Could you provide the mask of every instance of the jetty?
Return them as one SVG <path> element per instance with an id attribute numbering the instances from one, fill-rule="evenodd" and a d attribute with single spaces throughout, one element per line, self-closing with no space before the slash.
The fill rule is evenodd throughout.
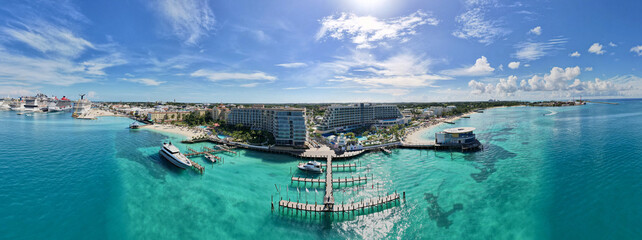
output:
<path id="1" fill-rule="evenodd" d="M 205 173 L 204 172 L 204 167 L 203 167 L 197 163 L 189 159 L 187 160 L 191 163 L 192 169 L 193 169 L 200 173 L 201 174 Z"/>
<path id="2" fill-rule="evenodd" d="M 391 151 L 387 149 L 382 147 L 381 150 L 382 151 L 386 153 L 387 154 L 391 154 L 392 152 Z"/>
<path id="3" fill-rule="evenodd" d="M 333 166 L 332 163 L 332 155 L 326 155 L 326 162 L 323 166 L 327 168 L 324 179 L 318 178 L 313 178 L 291 177 L 291 183 L 298 182 L 303 182 L 304 184 L 311 183 L 314 188 L 315 182 L 319 188 L 323 182 L 325 185 L 325 192 L 322 204 L 316 203 L 312 204 L 280 199 L 278 205 L 280 210 L 292 210 L 298 215 L 299 211 L 308 213 L 307 212 L 345 213 L 351 214 L 362 213 L 366 213 L 366 209 L 379 209 L 398 202 L 400 196 L 395 192 L 391 194 L 379 197 L 367 199 L 358 202 L 335 204 L 335 199 L 333 193 L 333 186 L 336 182 L 340 187 L 343 182 L 346 186 L 350 183 L 360 183 L 368 181 L 368 177 L 364 176 L 337 178 L 333 178 L 332 173 Z M 356 167 L 356 164 L 342 164 L 352 167 Z M 274 210 L 274 202 L 272 202 L 272 210 Z M 405 191 L 404 196 L 405 199 Z"/>

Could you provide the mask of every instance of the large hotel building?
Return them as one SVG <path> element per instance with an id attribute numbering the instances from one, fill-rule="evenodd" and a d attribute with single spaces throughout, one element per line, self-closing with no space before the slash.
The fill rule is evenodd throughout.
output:
<path id="1" fill-rule="evenodd" d="M 407 123 L 407 119 L 404 119 L 399 109 L 395 105 L 391 105 L 364 103 L 357 103 L 359 104 L 341 105 L 333 105 L 327 108 L 323 119 L 318 130 L 325 133 L 335 131 L 344 131 L 361 127 L 374 126 L 390 126 Z"/>
<path id="2" fill-rule="evenodd" d="M 273 134 L 277 145 L 304 146 L 308 136 L 306 126 L 306 119 L 305 108 L 266 108 L 262 106 L 255 106 L 246 108 L 233 108 L 227 117 L 227 123 L 232 125 L 241 124 L 252 128 L 252 129 L 268 131 Z"/>

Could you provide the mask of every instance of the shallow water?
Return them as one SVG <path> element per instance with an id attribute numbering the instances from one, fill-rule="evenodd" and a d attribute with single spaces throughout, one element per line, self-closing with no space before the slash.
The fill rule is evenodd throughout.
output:
<path id="1" fill-rule="evenodd" d="M 336 201 L 349 202 L 397 191 L 406 193 L 406 201 L 395 207 L 362 216 L 302 217 L 270 210 L 270 200 L 280 198 L 312 202 L 322 202 L 323 188 L 289 184 L 291 175 L 303 175 L 295 170 L 298 159 L 289 156 L 241 150 L 238 155 L 219 153 L 226 163 L 213 165 L 200 157 L 193 160 L 206 167 L 203 176 L 191 170 L 180 170 L 158 156 L 159 146 L 165 141 L 173 141 L 183 152 L 189 147 L 198 149 L 210 143 L 179 145 L 180 137 L 144 130 L 128 130 L 129 119 L 106 117 L 93 121 L 72 119 L 68 114 L 51 114 L 17 115 L 13 112 L 0 112 L 0 143 L 5 151 L 1 156 L 0 177 L 0 232 L 4 239 L 27 239 L 42 238 L 65 239 L 91 238 L 98 239 L 192 239 L 325 239 L 329 238 L 524 239 L 632 239 L 641 237 L 642 185 L 639 179 L 642 173 L 640 140 L 642 136 L 642 102 L 638 100 L 620 100 L 620 105 L 591 105 L 560 108 L 521 107 L 493 109 L 457 121 L 456 125 L 441 125 L 425 135 L 431 139 L 435 132 L 448 127 L 472 126 L 486 149 L 476 153 L 399 149 L 393 150 L 393 154 L 369 153 L 350 161 L 360 165 L 355 172 L 335 172 L 336 178 L 362 175 L 375 176 L 366 184 L 338 188 L 335 192 Z"/>

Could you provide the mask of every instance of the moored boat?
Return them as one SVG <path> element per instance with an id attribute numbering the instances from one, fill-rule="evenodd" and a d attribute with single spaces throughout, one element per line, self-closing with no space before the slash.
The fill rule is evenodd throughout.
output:
<path id="1" fill-rule="evenodd" d="M 322 172 L 322 168 L 320 163 L 316 161 L 310 161 L 305 164 L 299 164 L 298 167 L 300 170 L 313 172 L 317 173 L 321 173 Z"/>
<path id="2" fill-rule="evenodd" d="M 137 123 L 139 122 L 134 121 L 136 122 L 131 123 L 129 126 L 130 129 L 137 129 L 141 126 Z"/>
<path id="3" fill-rule="evenodd" d="M 170 142 L 171 143 L 163 143 L 163 146 L 159 152 L 160 155 L 164 158 L 169 161 L 176 166 L 183 169 L 187 168 L 192 166 L 191 162 L 186 156 L 181 153 L 179 149 Z"/>

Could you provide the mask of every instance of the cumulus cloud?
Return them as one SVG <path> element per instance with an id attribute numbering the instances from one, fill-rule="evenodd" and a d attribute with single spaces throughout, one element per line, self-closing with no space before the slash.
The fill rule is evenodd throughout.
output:
<path id="1" fill-rule="evenodd" d="M 511 69 L 515 69 L 519 68 L 520 64 L 520 62 L 510 62 L 508 65 L 509 68 Z"/>
<path id="2" fill-rule="evenodd" d="M 593 53 L 597 55 L 601 55 L 605 53 L 607 51 L 603 50 L 603 45 L 602 45 L 598 43 L 594 43 L 589 47 L 588 52 Z"/>
<path id="3" fill-rule="evenodd" d="M 165 23 L 169 25 L 175 35 L 187 44 L 195 44 L 203 37 L 207 35 L 209 31 L 213 29 L 215 22 L 215 18 L 209 6 L 208 1 L 204 0 L 159 0 L 151 5 L 159 14 Z"/>
<path id="4" fill-rule="evenodd" d="M 141 84 L 149 86 L 158 86 L 163 83 L 166 83 L 163 81 L 158 81 L 153 79 L 147 78 L 124 78 L 121 80 L 132 82 Z"/>
<path id="5" fill-rule="evenodd" d="M 582 55 L 577 51 L 574 52 L 570 54 L 569 55 L 569 56 L 574 57 L 579 57 Z"/>
<path id="6" fill-rule="evenodd" d="M 333 38 L 338 40 L 349 39 L 360 48 L 376 48 L 378 43 L 389 40 L 398 40 L 416 33 L 416 28 L 426 24 L 436 26 L 439 22 L 439 20 L 420 10 L 407 16 L 387 19 L 381 19 L 371 16 L 358 16 L 353 13 L 342 13 L 337 16 L 328 16 L 320 20 L 321 26 L 316 35 L 316 39 L 319 40 L 325 37 Z"/>
<path id="7" fill-rule="evenodd" d="M 224 72 L 212 71 L 204 69 L 200 69 L 190 74 L 190 76 L 195 77 L 203 77 L 213 82 L 227 80 L 239 80 L 243 81 L 254 80 L 265 80 L 271 82 L 275 81 L 277 78 L 274 76 L 267 74 L 263 72 L 245 73 L 231 72 Z"/>
<path id="8" fill-rule="evenodd" d="M 541 26 L 538 26 L 534 28 L 529 30 L 529 32 L 530 34 L 541 35 L 542 31 L 542 30 Z"/>
<path id="9" fill-rule="evenodd" d="M 488 75 L 492 73 L 495 69 L 491 67 L 485 56 L 482 56 L 476 60 L 475 64 L 469 67 L 467 67 L 445 70 L 441 71 L 442 74 L 453 76 L 479 76 Z"/>
<path id="10" fill-rule="evenodd" d="M 278 66 L 286 68 L 298 68 L 305 67 L 308 65 L 305 63 L 299 62 L 295 62 L 293 63 L 288 63 L 276 64 L 276 66 Z"/>
<path id="11" fill-rule="evenodd" d="M 457 16 L 455 20 L 458 24 L 456 31 L 452 32 L 453 36 L 464 39 L 476 39 L 477 41 L 489 45 L 497 39 L 506 35 L 511 32 L 510 31 L 502 27 L 502 21 L 488 19 L 486 15 L 488 11 L 488 7 L 492 5 L 487 1 L 466 1 L 466 11 L 460 15 Z"/>
<path id="12" fill-rule="evenodd" d="M 642 45 L 637 45 L 639 46 L 635 46 L 630 49 L 630 51 L 636 54 L 638 55 L 636 56 L 642 56 Z"/>
<path id="13" fill-rule="evenodd" d="M 567 42 L 567 38 L 555 38 L 545 42 L 522 42 L 515 45 L 516 52 L 511 55 L 516 58 L 521 60 L 530 61 L 538 59 L 544 56 L 550 55 L 553 50 L 557 50 L 562 49 L 562 45 L 563 45 Z"/>
<path id="14" fill-rule="evenodd" d="M 581 73 L 580 69 L 577 65 L 576 67 L 566 67 L 568 68 L 553 67 L 548 74 L 540 75 L 535 75 L 528 79 L 522 79 L 518 85 L 517 77 L 512 75 L 507 78 L 501 78 L 496 84 L 490 83 L 485 83 L 474 80 L 469 81 L 468 85 L 473 94 L 485 94 L 503 96 L 510 96 L 519 91 L 528 92 L 551 92 L 555 91 L 558 92 L 562 91 L 574 93 L 578 93 L 592 95 L 619 95 L 622 91 L 631 90 L 630 86 L 619 85 L 612 81 L 603 81 L 597 78 L 593 81 L 582 81 L 577 78 Z"/>
<path id="15" fill-rule="evenodd" d="M 615 47 L 618 45 L 612 42 L 609 42 L 609 46 L 611 47 Z"/>

